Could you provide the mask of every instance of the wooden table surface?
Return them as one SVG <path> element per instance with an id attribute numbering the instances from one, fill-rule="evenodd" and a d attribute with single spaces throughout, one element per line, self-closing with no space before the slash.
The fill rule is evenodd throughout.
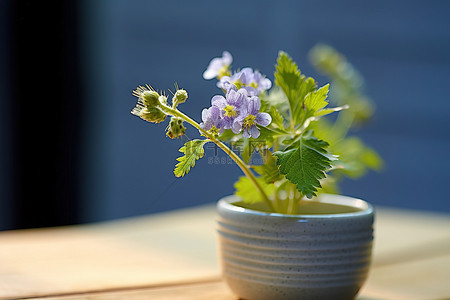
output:
<path id="1" fill-rule="evenodd" d="M 56 228 L 9 231 L 0 232 L 0 299 L 134 299 L 176 299 L 205 299 L 229 300 L 236 299 L 221 280 L 217 257 L 216 240 L 215 209 L 213 205 L 104 223 Z M 383 208 L 377 208 L 373 263 L 368 280 L 356 299 L 362 300 L 389 299 L 450 299 L 450 215 Z"/>

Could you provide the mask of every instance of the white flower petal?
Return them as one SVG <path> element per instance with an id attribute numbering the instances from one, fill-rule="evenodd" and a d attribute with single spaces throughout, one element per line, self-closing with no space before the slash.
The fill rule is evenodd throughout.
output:
<path id="1" fill-rule="evenodd" d="M 217 121 L 219 119 L 220 115 L 220 110 L 217 106 L 213 106 L 211 107 L 210 107 L 209 111 L 210 117 L 212 121 L 213 122 Z"/>
<path id="2" fill-rule="evenodd" d="M 251 136 L 249 130 L 246 128 L 244 128 L 243 133 L 243 137 L 246 138 L 250 138 Z"/>
<path id="3" fill-rule="evenodd" d="M 235 119 L 233 123 L 231 128 L 232 132 L 236 134 L 240 133 L 240 132 L 242 129 L 242 124 Z"/>
<path id="4" fill-rule="evenodd" d="M 248 101 L 248 112 L 249 114 L 256 115 L 259 111 L 261 104 L 260 99 L 256 96 L 252 96 Z"/>
<path id="5" fill-rule="evenodd" d="M 254 138 L 258 138 L 260 136 L 260 132 L 258 128 L 254 125 L 253 126 L 252 125 L 250 129 L 251 133 L 251 136 Z"/>
<path id="6" fill-rule="evenodd" d="M 208 108 L 207 110 L 206 108 L 202 110 L 202 120 L 203 122 L 207 122 L 208 118 Z"/>
<path id="7" fill-rule="evenodd" d="M 227 104 L 225 97 L 224 97 L 220 95 L 215 95 L 211 100 L 211 104 L 212 106 L 216 106 L 221 110 L 225 108 Z"/>
<path id="8" fill-rule="evenodd" d="M 233 61 L 232 56 L 228 51 L 223 51 L 222 56 L 222 61 L 224 65 L 230 66 L 232 62 Z"/>
<path id="9" fill-rule="evenodd" d="M 203 78 L 207 80 L 213 79 L 213 78 L 217 77 L 218 74 L 220 69 L 222 68 L 222 59 L 220 58 L 213 58 L 209 64 L 207 68 L 203 74 Z"/>

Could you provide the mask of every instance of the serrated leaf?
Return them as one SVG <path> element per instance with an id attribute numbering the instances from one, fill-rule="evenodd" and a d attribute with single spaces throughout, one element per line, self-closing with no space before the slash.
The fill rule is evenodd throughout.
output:
<path id="1" fill-rule="evenodd" d="M 274 183 L 274 182 L 282 179 L 284 177 L 280 174 L 278 165 L 276 163 L 276 159 L 269 150 L 266 150 L 264 154 L 260 156 L 264 159 L 264 164 L 252 167 L 259 174 L 260 174 L 266 183 Z"/>
<path id="2" fill-rule="evenodd" d="M 272 122 L 271 125 L 274 126 L 274 124 L 277 128 L 284 129 L 284 125 L 283 124 L 284 120 L 283 117 L 277 109 L 276 107 L 272 106 L 269 112 L 272 118 Z"/>
<path id="3" fill-rule="evenodd" d="M 273 144 L 274 138 L 275 135 L 279 134 L 283 134 L 283 132 L 279 132 L 267 127 L 261 127 L 259 128 L 260 132 L 260 135 L 257 140 L 264 141 L 267 147 L 267 148 L 271 148 Z"/>
<path id="4" fill-rule="evenodd" d="M 328 84 L 324 86 L 315 91 L 308 93 L 305 98 L 304 105 L 307 112 L 307 117 L 314 116 L 316 115 L 316 113 L 324 108 L 329 104 L 326 100 L 326 99 L 328 95 L 329 88 L 329 84 Z"/>
<path id="5" fill-rule="evenodd" d="M 340 141 L 332 147 L 339 156 L 339 161 L 337 162 L 338 170 L 353 178 L 357 178 L 362 176 L 370 169 L 377 170 L 379 171 L 383 165 L 383 161 L 375 151 L 366 145 L 357 137 L 348 137 Z"/>
<path id="6" fill-rule="evenodd" d="M 260 99 L 261 106 L 260 107 L 260 112 L 269 112 L 271 105 L 268 100 L 268 96 L 267 92 L 263 92 L 258 95 Z"/>
<path id="7" fill-rule="evenodd" d="M 275 79 L 275 83 L 281 88 L 287 97 L 290 102 L 294 102 L 299 101 L 298 92 L 303 80 L 302 80 L 300 71 L 297 65 L 286 53 L 281 51 L 279 55 L 277 60 L 276 71 L 274 75 Z"/>
<path id="8" fill-rule="evenodd" d="M 297 65 L 287 53 L 280 51 L 277 61 L 275 76 L 275 84 L 281 88 L 288 99 L 291 114 L 295 124 L 300 117 L 301 110 L 305 96 L 315 89 L 315 81 L 311 78 L 307 78 L 303 75 L 301 73 Z"/>
<path id="9" fill-rule="evenodd" d="M 314 79 L 310 77 L 306 78 L 303 74 L 302 78 L 304 78 L 303 81 L 302 85 L 300 87 L 299 93 L 302 100 L 302 101 L 296 108 L 295 112 L 298 116 L 301 109 L 302 111 L 304 100 L 307 94 L 316 90 L 316 83 Z"/>
<path id="10" fill-rule="evenodd" d="M 331 167 L 331 163 L 335 158 L 327 152 L 325 148 L 329 145 L 324 141 L 320 140 L 310 135 L 301 138 L 295 146 L 286 151 L 278 151 L 273 154 L 277 157 L 277 164 L 280 168 L 280 173 L 287 176 L 286 177 L 289 181 L 295 184 L 298 190 L 309 198 L 316 195 L 317 189 L 321 187 L 319 180 L 325 178 L 325 172 Z"/>
<path id="11" fill-rule="evenodd" d="M 195 166 L 196 161 L 204 156 L 204 146 L 209 140 L 200 140 L 197 139 L 186 142 L 184 146 L 179 149 L 180 152 L 184 153 L 184 155 L 176 159 L 179 163 L 175 166 L 174 173 L 176 177 L 182 177 L 189 172 L 191 168 Z"/>
<path id="12" fill-rule="evenodd" d="M 289 105 L 288 100 L 285 94 L 282 89 L 278 86 L 274 85 L 267 94 L 266 99 L 268 103 L 270 103 L 271 106 L 275 106 L 280 113 L 281 113 L 284 117 L 289 109 Z"/>
<path id="13" fill-rule="evenodd" d="M 348 109 L 348 105 L 338 107 L 330 108 L 324 108 L 329 104 L 326 100 L 329 90 L 329 83 L 315 91 L 309 93 L 305 98 L 304 105 L 306 114 L 305 117 L 306 120 L 313 117 L 320 117 L 335 112 L 340 111 L 344 109 Z"/>
<path id="14" fill-rule="evenodd" d="M 264 200 L 263 199 L 259 191 L 255 187 L 251 181 L 251 180 L 244 176 L 241 176 L 238 181 L 234 184 L 235 190 L 235 194 L 239 197 L 246 203 L 256 203 Z M 266 194 L 269 195 L 273 193 L 275 189 L 275 185 L 266 183 L 263 178 L 259 177 L 256 179 Z"/>

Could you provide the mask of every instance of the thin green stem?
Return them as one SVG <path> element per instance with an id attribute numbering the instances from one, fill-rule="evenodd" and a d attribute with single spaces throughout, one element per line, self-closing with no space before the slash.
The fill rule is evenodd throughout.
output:
<path id="1" fill-rule="evenodd" d="M 296 207 L 295 190 L 295 185 L 291 184 L 290 186 L 290 190 L 289 197 L 290 207 L 289 214 L 295 214 Z"/>
<path id="2" fill-rule="evenodd" d="M 217 145 L 227 154 L 233 159 L 243 172 L 250 180 L 261 195 L 264 201 L 271 211 L 275 211 L 272 203 L 255 177 L 251 171 L 241 158 L 222 142 L 215 137 L 214 135 L 203 129 L 202 129 L 198 123 L 177 109 L 161 104 L 161 108 L 165 113 L 182 119 L 200 131 L 203 135 L 209 139 Z"/>
<path id="3" fill-rule="evenodd" d="M 342 112 L 338 115 L 337 119 L 333 125 L 333 129 L 332 132 L 334 132 L 335 138 L 337 140 L 344 138 L 347 134 L 353 123 L 354 119 L 354 113 L 353 113 L 349 111 L 345 111 L 347 112 Z"/>
<path id="4" fill-rule="evenodd" d="M 292 132 L 296 131 L 295 130 L 295 125 L 293 117 L 293 108 L 292 110 L 290 103 L 288 107 L 289 109 L 289 123 L 291 131 Z"/>
<path id="5" fill-rule="evenodd" d="M 276 209 L 278 212 L 282 211 L 281 208 L 281 204 L 278 191 L 278 188 L 276 188 L 273 194 L 274 198 L 274 202 L 276 207 Z"/>

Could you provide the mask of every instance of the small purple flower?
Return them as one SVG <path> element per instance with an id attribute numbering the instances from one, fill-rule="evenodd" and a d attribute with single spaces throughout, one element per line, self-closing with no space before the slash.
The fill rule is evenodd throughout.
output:
<path id="1" fill-rule="evenodd" d="M 252 86 L 256 88 L 258 93 L 260 93 L 263 91 L 270 89 L 272 85 L 272 82 L 258 71 L 255 71 L 253 75 L 253 79 L 249 86 Z"/>
<path id="2" fill-rule="evenodd" d="M 202 114 L 202 121 L 203 121 L 200 125 L 201 128 L 207 131 L 212 131 L 213 133 L 221 135 L 223 132 L 225 128 L 223 126 L 223 121 L 221 117 L 220 116 L 220 111 L 217 107 L 213 106 L 212 107 L 203 109 Z"/>
<path id="3" fill-rule="evenodd" d="M 204 72 L 203 74 L 203 78 L 207 80 L 208 80 L 212 79 L 216 77 L 221 78 L 226 75 L 230 74 L 229 69 L 230 66 L 232 62 L 233 61 L 232 56 L 227 50 L 222 53 L 222 57 L 217 57 L 212 59 L 207 68 Z"/>
<path id="4" fill-rule="evenodd" d="M 227 91 L 234 86 L 235 87 L 239 89 L 240 88 L 244 85 L 241 80 L 241 76 L 242 77 L 246 75 L 240 71 L 241 72 L 234 73 L 231 77 L 229 76 L 222 76 L 217 84 L 218 87 L 223 89 Z M 247 81 L 244 77 L 243 80 Z"/>
<path id="5" fill-rule="evenodd" d="M 233 80 L 232 80 L 230 76 L 225 76 L 221 77 L 219 81 L 218 81 L 216 85 L 220 88 L 226 91 L 233 87 L 232 86 L 236 87 L 237 86 L 233 83 L 237 83 Z"/>
<path id="6" fill-rule="evenodd" d="M 242 107 L 240 115 L 237 117 L 233 123 L 232 132 L 237 133 L 243 130 L 243 136 L 246 138 L 252 137 L 257 139 L 261 133 L 256 125 L 263 126 L 263 127 L 267 126 L 271 123 L 272 119 L 270 114 L 263 112 L 259 112 L 261 104 L 260 99 L 256 96 L 251 96 Z"/>
<path id="7" fill-rule="evenodd" d="M 218 87 L 228 91 L 230 87 L 234 85 L 238 88 L 245 87 L 251 87 L 255 88 L 258 94 L 266 90 L 270 89 L 272 85 L 271 81 L 259 72 L 247 67 L 236 73 L 231 76 L 225 76 L 221 77 L 219 82 L 217 84 Z"/>
<path id="8" fill-rule="evenodd" d="M 254 75 L 253 70 L 252 68 L 246 67 L 247 68 L 243 68 L 240 72 L 236 73 L 237 76 L 235 77 L 239 80 L 240 80 L 243 85 L 248 86 L 252 83 Z"/>
<path id="9" fill-rule="evenodd" d="M 223 126 L 225 129 L 229 129 L 232 127 L 234 119 L 239 115 L 241 108 L 244 104 L 249 94 L 249 92 L 245 89 L 237 90 L 235 86 L 231 86 L 225 97 L 218 95 L 214 96 L 211 101 L 212 106 L 218 108 L 220 112 L 220 116 L 223 120 Z"/>

